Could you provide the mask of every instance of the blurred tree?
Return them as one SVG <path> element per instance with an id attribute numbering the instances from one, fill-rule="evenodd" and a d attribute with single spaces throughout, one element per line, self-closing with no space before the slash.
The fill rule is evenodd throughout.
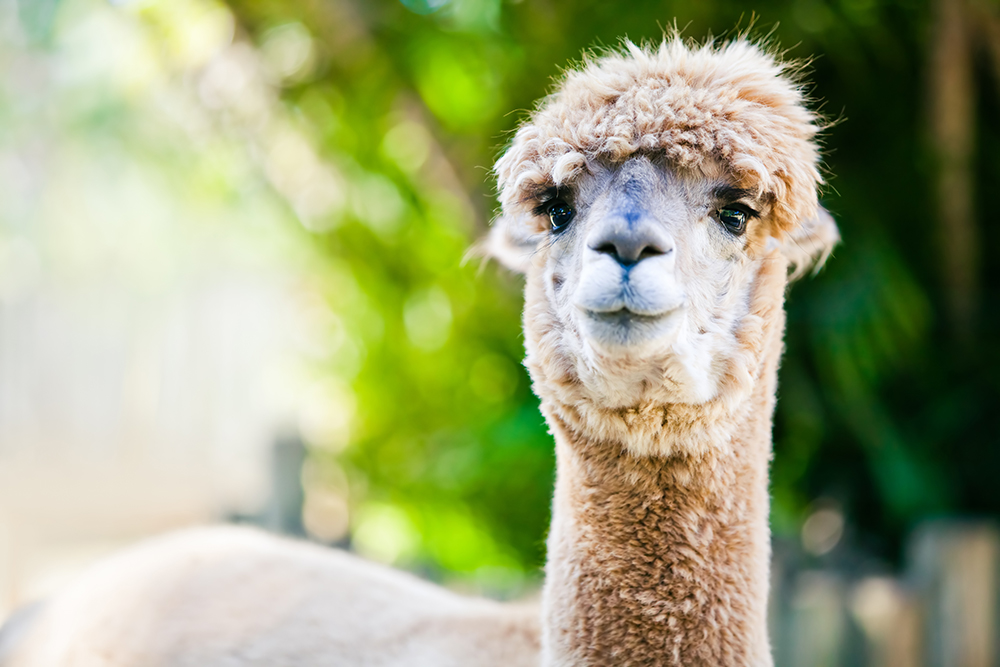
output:
<path id="1" fill-rule="evenodd" d="M 461 261 L 468 246 L 484 231 L 494 205 L 488 169 L 509 131 L 584 48 L 616 45 L 619 37 L 657 40 L 672 21 L 695 39 L 748 26 L 740 2 L 637 1 L 632 3 L 476 0 L 328 1 L 229 0 L 241 33 L 249 37 L 302 132 L 335 168 L 336 203 L 302 219 L 327 259 L 324 280 L 332 321 L 321 403 L 335 423 L 307 432 L 316 464 L 350 486 L 354 542 L 375 557 L 467 578 L 485 587 L 507 592 L 541 563 L 552 481 L 552 448 L 520 362 L 518 279 Z M 826 132 L 830 186 L 824 201 L 840 220 L 845 242 L 825 272 L 791 292 L 787 344 L 776 424 L 773 521 L 777 534 L 794 534 L 814 500 L 831 496 L 846 508 L 864 542 L 893 558 L 904 530 L 928 512 L 1000 512 L 992 471 L 1000 464 L 998 411 L 1000 360 L 995 344 L 1000 310 L 995 290 L 977 291 L 976 284 L 991 284 L 1000 264 L 975 238 L 990 239 L 975 210 L 992 211 L 991 193 L 972 185 L 998 182 L 999 108 L 978 56 L 945 18 L 959 0 L 940 0 L 942 20 L 933 22 L 930 0 L 769 0 L 756 7 L 760 18 L 752 32 L 792 47 L 786 58 L 811 58 L 810 91 L 838 126 Z M 946 322 L 949 313 L 963 340 L 977 345 L 960 355 Z M 977 10 L 994 30 L 996 8 L 983 4 Z M 995 30 L 979 41 L 998 53 Z M 928 96 L 934 121 L 927 133 Z"/>

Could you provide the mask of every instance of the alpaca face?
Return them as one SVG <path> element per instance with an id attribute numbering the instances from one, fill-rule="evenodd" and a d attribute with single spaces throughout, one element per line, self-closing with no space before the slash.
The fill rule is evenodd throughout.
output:
<path id="1" fill-rule="evenodd" d="M 627 407 L 645 401 L 699 403 L 712 399 L 731 352 L 737 347 L 736 332 L 749 307 L 750 292 L 763 254 L 760 224 L 769 213 L 769 204 L 732 185 L 721 169 L 700 169 L 697 174 L 673 170 L 662 157 L 639 155 L 618 163 L 594 161 L 571 183 L 539 193 L 534 211 L 544 229 L 530 266 L 527 313 L 546 312 L 546 317 L 526 318 L 529 348 L 555 330 L 562 337 L 558 349 L 588 389 L 607 405 Z"/>
<path id="2" fill-rule="evenodd" d="M 527 276 L 525 311 L 526 364 L 547 414 L 570 426 L 622 444 L 635 453 L 701 452 L 730 438 L 723 421 L 685 406 L 713 402 L 716 417 L 744 405 L 766 347 L 781 338 L 765 325 L 782 326 L 780 314 L 788 266 L 794 278 L 825 259 L 838 238 L 836 225 L 819 205 L 818 119 L 808 108 L 789 66 L 745 39 L 699 46 L 671 37 L 657 46 L 642 47 L 626 42 L 621 51 L 589 59 L 567 75 L 519 128 L 495 166 L 501 210 L 485 246 L 488 253 Z"/>

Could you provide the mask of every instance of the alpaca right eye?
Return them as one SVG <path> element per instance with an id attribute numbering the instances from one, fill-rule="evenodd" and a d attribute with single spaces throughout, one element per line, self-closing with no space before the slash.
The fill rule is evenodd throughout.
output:
<path id="1" fill-rule="evenodd" d="M 551 231 L 558 233 L 564 231 L 571 221 L 575 213 L 573 209 L 564 201 L 558 199 L 549 203 L 547 207 L 547 212 L 551 222 Z"/>

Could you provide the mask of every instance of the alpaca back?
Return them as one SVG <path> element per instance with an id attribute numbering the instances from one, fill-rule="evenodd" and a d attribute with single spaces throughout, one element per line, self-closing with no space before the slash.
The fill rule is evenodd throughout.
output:
<path id="1" fill-rule="evenodd" d="M 401 666 L 534 665 L 538 660 L 538 613 L 485 600 L 465 598 L 401 572 L 361 560 L 343 552 L 269 536 L 256 530 L 229 527 L 193 530 L 154 540 L 102 563 L 38 613 L 4 667 L 242 667 L 285 664 L 300 667 L 339 665 Z"/>

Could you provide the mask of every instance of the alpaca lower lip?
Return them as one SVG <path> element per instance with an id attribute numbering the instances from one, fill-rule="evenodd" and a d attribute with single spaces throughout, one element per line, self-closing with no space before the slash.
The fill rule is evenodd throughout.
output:
<path id="1" fill-rule="evenodd" d="M 582 327 L 586 336 L 594 342 L 604 346 L 616 348 L 627 348 L 660 338 L 674 330 L 680 319 L 674 316 L 683 309 L 678 307 L 655 315 L 641 314 L 625 309 L 613 311 L 596 311 L 583 309 Z"/>
<path id="2" fill-rule="evenodd" d="M 585 310 L 586 314 L 593 319 L 609 323 L 624 325 L 635 323 L 655 323 L 674 311 L 666 311 L 662 313 L 652 315 L 636 313 L 626 308 L 623 308 L 618 310 L 609 312 L 603 311 Z"/>

